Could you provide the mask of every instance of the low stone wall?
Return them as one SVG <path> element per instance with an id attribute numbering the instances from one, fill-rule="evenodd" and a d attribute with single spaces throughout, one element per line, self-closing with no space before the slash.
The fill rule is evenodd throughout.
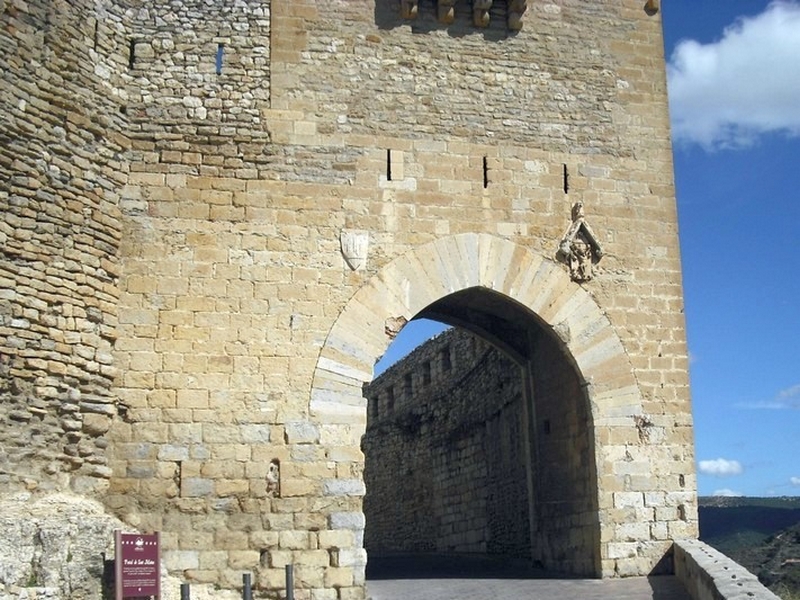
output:
<path id="1" fill-rule="evenodd" d="M 674 543 L 675 574 L 685 587 L 693 600 L 737 600 L 741 599 L 780 600 L 777 596 L 760 583 L 756 576 L 728 557 L 699 540 L 681 540 Z"/>
<path id="2" fill-rule="evenodd" d="M 528 497 L 520 429 L 522 393 L 519 368 L 490 345 L 463 330 L 451 329 L 423 346 L 375 380 L 364 390 L 371 403 L 368 424 L 362 443 L 366 457 L 365 481 L 366 547 L 373 556 L 395 552 L 441 552 L 482 553 L 530 557 L 530 535 L 528 519 Z"/>

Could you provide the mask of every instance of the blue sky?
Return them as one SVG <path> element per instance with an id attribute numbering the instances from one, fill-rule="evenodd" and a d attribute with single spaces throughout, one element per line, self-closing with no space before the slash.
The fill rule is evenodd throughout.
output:
<path id="1" fill-rule="evenodd" d="M 668 70 L 685 299 L 700 495 L 800 495 L 800 226 L 800 0 L 771 2 L 758 0 L 662 0 L 662 14 Z M 438 324 L 412 322 L 401 334 L 377 368 L 383 369 L 419 341 L 442 329 Z"/>
<path id="2" fill-rule="evenodd" d="M 676 187 L 679 217 L 700 494 L 800 495 L 800 217 L 800 2 L 772 2 L 752 0 L 667 0 L 662 4 L 673 132 Z"/>

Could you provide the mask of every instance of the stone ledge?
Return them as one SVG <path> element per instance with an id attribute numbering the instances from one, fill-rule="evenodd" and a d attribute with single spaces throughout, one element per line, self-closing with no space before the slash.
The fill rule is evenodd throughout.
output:
<path id="1" fill-rule="evenodd" d="M 756 576 L 725 555 L 699 540 L 681 540 L 674 543 L 675 574 L 690 594 L 693 600 L 743 600 L 747 599 L 768 600 L 781 600 L 761 583 Z"/>

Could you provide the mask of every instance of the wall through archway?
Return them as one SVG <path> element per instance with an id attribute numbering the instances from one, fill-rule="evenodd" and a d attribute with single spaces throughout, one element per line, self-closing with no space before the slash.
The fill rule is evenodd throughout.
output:
<path id="1" fill-rule="evenodd" d="M 555 571 L 594 575 L 599 565 L 596 478 L 593 433 L 588 403 L 581 379 L 557 338 L 529 316 L 520 315 L 512 301 L 484 288 L 472 288 L 440 300 L 435 305 L 474 322 L 463 327 L 454 327 L 423 345 L 364 387 L 369 406 L 366 432 L 360 444 L 365 455 L 364 481 L 367 487 L 362 508 L 366 517 L 365 546 L 372 561 L 410 554 L 470 555 L 545 566 Z M 484 334 L 474 334 L 465 328 L 477 322 L 493 331 L 495 339 L 506 338 L 519 352 L 504 351 Z M 478 310 L 481 305 L 495 309 L 491 314 Z M 518 313 L 512 322 L 504 317 Z"/>
<path id="2" fill-rule="evenodd" d="M 614 573 L 614 521 L 610 513 L 625 498 L 615 493 L 624 488 L 621 481 L 615 484 L 613 464 L 623 451 L 633 459 L 638 451 L 615 443 L 614 430 L 634 428 L 642 409 L 640 393 L 622 343 L 605 313 L 584 289 L 572 282 L 562 266 L 509 241 L 483 234 L 465 234 L 444 238 L 412 250 L 384 267 L 351 298 L 332 328 L 321 351 L 313 381 L 310 403 L 311 417 L 320 422 L 351 427 L 355 436 L 363 434 L 366 423 L 366 403 L 362 386 L 372 380 L 372 366 L 390 344 L 392 328 L 417 316 L 448 316 L 455 320 L 471 309 L 477 317 L 466 320 L 489 340 L 498 343 L 515 337 L 499 335 L 505 325 L 518 326 L 528 332 L 531 322 L 547 334 L 554 351 L 562 352 L 579 378 L 587 409 L 588 438 L 593 441 L 593 514 L 568 515 L 566 520 L 597 533 L 565 537 L 556 547 L 538 550 L 550 568 L 563 567 L 584 574 L 609 575 Z M 501 298 L 505 308 L 502 312 L 485 303 L 475 306 L 468 291 L 478 289 L 492 294 L 479 294 L 483 298 Z M 522 363 L 532 357 L 525 347 L 512 344 L 506 351 Z M 505 314 L 504 322 L 493 322 L 482 317 Z M 469 300 L 459 303 L 451 300 L 460 296 Z"/>

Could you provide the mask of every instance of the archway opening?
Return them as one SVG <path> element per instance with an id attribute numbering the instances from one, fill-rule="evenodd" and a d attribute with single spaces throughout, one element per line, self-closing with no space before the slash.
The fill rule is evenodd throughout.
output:
<path id="1" fill-rule="evenodd" d="M 380 577 L 385 569 L 405 569 L 473 572 L 477 566 L 493 571 L 535 574 L 534 569 L 593 576 L 599 573 L 599 532 L 593 427 L 585 385 L 566 346 L 538 316 L 509 297 L 482 287 L 472 287 L 446 296 L 425 307 L 413 318 L 433 320 L 453 327 L 418 348 L 363 388 L 367 403 L 367 430 L 361 444 L 365 454 L 365 542 L 370 576 Z"/>

